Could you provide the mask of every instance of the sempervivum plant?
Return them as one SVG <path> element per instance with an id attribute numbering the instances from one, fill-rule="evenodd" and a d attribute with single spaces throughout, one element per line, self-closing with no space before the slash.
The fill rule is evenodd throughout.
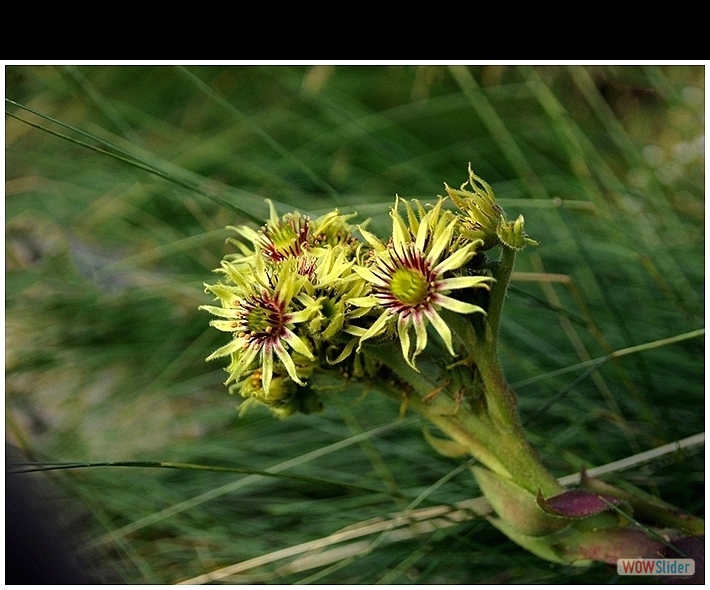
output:
<path id="1" fill-rule="evenodd" d="M 683 555 L 676 547 L 702 535 L 705 523 L 657 500 L 583 476 L 580 489 L 565 489 L 545 468 L 526 437 L 516 409 L 516 396 L 507 383 L 498 358 L 497 343 L 503 303 L 518 249 L 537 243 L 526 235 L 522 215 L 510 222 L 495 199 L 492 188 L 469 169 L 468 180 L 458 189 L 449 188 L 431 207 L 398 198 L 391 211 L 392 235 L 384 240 L 335 211 L 314 220 L 295 212 L 279 217 L 271 204 L 271 217 L 261 229 L 233 228 L 241 239 L 230 239 L 239 251 L 226 257 L 218 271 L 224 280 L 205 289 L 221 304 L 201 307 L 218 317 L 211 325 L 230 334 L 230 340 L 208 358 L 229 357 L 227 384 L 250 404 L 263 403 L 281 416 L 319 409 L 320 401 L 309 381 L 319 373 L 366 378 L 397 396 L 448 435 L 448 440 L 426 435 L 433 447 L 448 456 L 472 456 L 480 463 L 471 470 L 496 514 L 489 521 L 521 546 L 545 559 L 562 564 L 585 565 L 595 560 L 615 564 L 620 558 L 652 558 Z M 444 346 L 430 346 L 429 326 Z M 496 246 L 501 254 L 494 260 L 487 254 Z"/>

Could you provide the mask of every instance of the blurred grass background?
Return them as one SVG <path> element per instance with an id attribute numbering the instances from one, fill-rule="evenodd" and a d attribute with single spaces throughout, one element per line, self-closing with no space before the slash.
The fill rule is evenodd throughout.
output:
<path id="1" fill-rule="evenodd" d="M 225 339 L 196 308 L 210 300 L 201 287 L 226 251 L 224 226 L 266 217 L 269 197 L 282 213 L 295 208 L 315 216 L 334 207 L 372 218 L 372 228 L 385 235 L 392 197 L 429 199 L 465 181 L 467 164 L 491 184 L 510 218 L 524 213 L 529 234 L 541 243 L 518 258 L 518 275 L 506 304 L 501 353 L 510 382 L 518 387 L 521 413 L 548 466 L 558 476 L 616 460 L 704 431 L 704 339 L 700 337 L 627 356 L 574 385 L 584 369 L 561 370 L 620 349 L 704 327 L 704 68 L 700 66 L 487 66 L 317 66 L 222 67 L 7 66 L 6 74 L 6 439 L 34 461 L 170 461 L 263 470 L 278 466 L 283 475 L 317 477 L 330 483 L 239 474 L 129 467 L 99 467 L 17 476 L 54 483 L 44 501 L 70 533 L 99 580 L 123 583 L 174 583 L 320 538 L 370 518 L 386 517 L 420 496 L 420 507 L 455 503 L 478 495 L 472 476 L 457 461 L 440 457 L 424 442 L 419 421 L 410 414 L 399 420 L 399 405 L 361 382 L 324 388 L 325 412 L 281 421 L 258 409 L 239 417 L 220 365 L 203 359 Z M 363 555 L 300 571 L 284 559 L 219 579 L 224 582 L 411 583 L 636 583 L 608 567 L 572 568 L 548 564 L 518 548 L 483 521 L 474 519 L 394 543 L 376 543 Z M 619 476 L 697 515 L 704 512 L 704 453 L 698 448 L 625 472 Z"/>

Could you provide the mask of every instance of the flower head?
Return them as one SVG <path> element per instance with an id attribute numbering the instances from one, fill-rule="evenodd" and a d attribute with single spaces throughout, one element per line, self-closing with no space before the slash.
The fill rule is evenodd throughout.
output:
<path id="1" fill-rule="evenodd" d="M 289 258 L 301 256 L 309 246 L 308 242 L 310 225 L 310 219 L 297 213 L 287 214 L 281 219 L 271 220 L 261 231 L 258 241 L 268 259 L 274 262 L 278 262 Z"/>
<path id="2" fill-rule="evenodd" d="M 253 251 L 237 240 L 231 239 L 227 240 L 240 248 L 241 253 L 231 257 L 240 263 L 252 262 L 256 256 L 263 256 L 268 263 L 275 264 L 293 258 L 301 258 L 305 256 L 317 256 L 333 246 L 346 246 L 353 252 L 358 242 L 352 232 L 352 227 L 346 222 L 356 214 L 342 215 L 336 209 L 314 220 L 298 212 L 288 213 L 279 217 L 272 202 L 267 199 L 270 211 L 269 221 L 257 231 L 247 226 L 236 227 L 227 226 L 252 243 Z"/>
<path id="3" fill-rule="evenodd" d="M 343 329 L 352 318 L 365 313 L 362 309 L 353 310 L 348 303 L 350 299 L 364 295 L 366 288 L 366 283 L 353 269 L 355 262 L 349 257 L 349 247 L 341 244 L 326 249 L 322 255 L 315 261 L 308 285 L 308 296 L 313 298 L 314 305 L 318 310 L 312 317 L 308 324 L 308 332 L 320 341 L 329 342 L 342 333 Z"/>
<path id="4" fill-rule="evenodd" d="M 454 355 L 451 331 L 437 311 L 442 308 L 464 314 L 485 313 L 481 307 L 452 298 L 448 294 L 454 290 L 475 287 L 486 287 L 491 278 L 484 276 L 452 276 L 452 272 L 460 270 L 474 254 L 481 241 L 469 242 L 457 249 L 453 249 L 455 228 L 459 222 L 457 217 L 441 208 L 444 200 L 440 199 L 436 205 L 427 212 L 416 202 L 417 212 L 403 200 L 409 222 L 407 227 L 395 206 L 391 212 L 393 223 L 393 239 L 387 246 L 364 230 L 360 230 L 375 251 L 370 265 L 356 267 L 355 271 L 371 284 L 371 295 L 352 299 L 351 304 L 383 311 L 368 329 L 362 329 L 360 343 L 384 332 L 395 323 L 405 360 L 415 369 L 415 359 L 427 345 L 426 323 L 431 323 L 443 341 L 450 354 Z M 416 346 L 413 353 L 410 349 L 410 330 L 413 326 L 416 336 Z"/>
<path id="5" fill-rule="evenodd" d="M 236 286 L 206 285 L 206 291 L 214 294 L 222 301 L 222 307 L 204 306 L 200 308 L 225 319 L 210 322 L 212 326 L 220 330 L 232 333 L 232 340 L 209 356 L 207 360 L 228 356 L 232 358 L 227 370 L 229 376 L 226 383 L 239 379 L 244 373 L 253 368 L 254 361 L 259 357 L 264 392 L 269 392 L 274 368 L 274 354 L 283 366 L 290 378 L 298 384 L 303 385 L 293 359 L 286 346 L 309 360 L 315 360 L 305 341 L 293 332 L 294 324 L 306 321 L 314 311 L 313 306 L 303 304 L 295 296 L 299 292 L 304 280 L 295 269 L 296 260 L 279 268 L 279 274 L 268 273 L 261 258 L 257 258 L 257 264 L 252 270 L 251 281 L 234 269 L 229 269 L 229 263 L 222 263 L 228 276 L 235 278 Z"/>

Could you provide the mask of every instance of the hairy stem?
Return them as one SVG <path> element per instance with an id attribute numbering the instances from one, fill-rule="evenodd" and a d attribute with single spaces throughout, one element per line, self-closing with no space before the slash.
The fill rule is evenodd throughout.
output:
<path id="1" fill-rule="evenodd" d="M 408 386 L 409 391 L 396 390 L 388 392 L 400 398 L 403 393 L 410 397 L 406 400 L 410 407 L 436 426 L 468 453 L 494 472 L 511 479 L 532 493 L 536 493 L 540 489 L 544 495 L 551 495 L 563 490 L 553 476 L 546 471 L 532 445 L 527 441 L 514 408 L 514 396 L 510 390 L 495 359 L 490 368 L 484 362 L 485 371 L 484 382 L 494 393 L 493 398 L 507 397 L 511 405 L 503 426 L 487 412 L 478 412 L 464 404 L 455 402 L 452 393 L 444 387 L 438 387 L 436 382 L 411 368 L 404 360 L 394 344 L 367 346 L 367 352 L 390 367 L 401 381 Z"/>
<path id="2" fill-rule="evenodd" d="M 504 302 L 514 265 L 516 256 L 516 251 L 503 245 L 499 261 L 493 267 L 493 277 L 496 281 L 491 288 L 491 295 L 488 307 L 486 321 L 486 340 L 490 342 L 494 350 L 497 345 L 500 323 Z"/>

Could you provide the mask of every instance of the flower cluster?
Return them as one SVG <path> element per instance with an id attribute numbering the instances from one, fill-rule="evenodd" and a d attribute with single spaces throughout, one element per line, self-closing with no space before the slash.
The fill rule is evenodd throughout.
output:
<path id="1" fill-rule="evenodd" d="M 446 189 L 459 212 L 444 208 L 450 198 L 441 196 L 433 206 L 426 207 L 417 201 L 408 202 L 398 197 L 391 211 L 392 237 L 383 242 L 362 226 L 354 227 L 349 223 L 354 215 L 342 215 L 336 210 L 314 220 L 297 212 L 279 216 L 270 201 L 270 220 L 258 231 L 248 227 L 230 227 L 240 237 L 228 239 L 239 251 L 224 258 L 217 272 L 223 275 L 223 281 L 205 287 L 221 304 L 200 307 L 218 317 L 210 325 L 231 335 L 230 341 L 210 355 L 207 360 L 229 356 L 227 384 L 250 401 L 266 404 L 281 415 L 318 408 L 317 396 L 306 384 L 317 369 L 339 370 L 346 374 L 361 374 L 368 364 L 367 345 L 378 340 L 398 338 L 405 361 L 416 370 L 416 359 L 428 345 L 427 328 L 430 324 L 451 356 L 456 354 L 452 332 L 439 312 L 443 309 L 459 314 L 485 314 L 485 308 L 474 302 L 476 289 L 489 289 L 493 279 L 472 262 L 478 251 L 491 246 L 487 228 L 506 224 L 491 192 L 478 194 L 480 203 L 461 190 Z"/>
<path id="2" fill-rule="evenodd" d="M 216 271 L 224 276 L 224 282 L 206 286 L 206 292 L 213 294 L 222 306 L 205 305 L 200 308 L 220 318 L 211 322 L 213 327 L 232 334 L 232 339 L 206 359 L 229 357 L 227 385 L 232 384 L 245 397 L 268 405 L 282 416 L 297 411 L 310 411 L 318 406 L 313 393 L 304 388 L 307 379 L 332 349 L 344 346 L 339 336 L 345 323 L 362 312 L 350 309 L 346 304 L 349 299 L 364 295 L 364 286 L 353 270 L 360 247 L 345 216 L 335 211 L 315 220 L 297 213 L 278 216 L 270 201 L 270 220 L 258 231 L 246 227 L 232 228 L 244 241 L 232 238 L 227 240 L 239 249 L 239 253 L 226 256 Z"/>

